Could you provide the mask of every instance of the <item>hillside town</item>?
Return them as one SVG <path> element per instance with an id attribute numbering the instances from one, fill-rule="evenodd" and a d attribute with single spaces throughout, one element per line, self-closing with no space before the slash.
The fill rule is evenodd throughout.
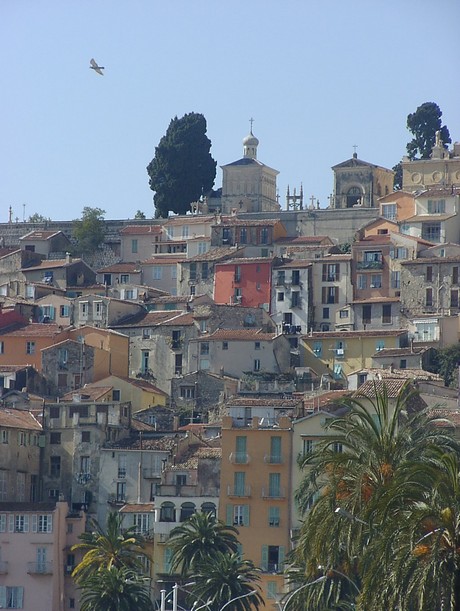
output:
<path id="1" fill-rule="evenodd" d="M 330 434 L 326 425 L 343 409 L 344 399 L 367 397 L 383 386 L 392 405 L 403 388 L 415 389 L 418 408 L 428 408 L 451 423 L 455 437 L 460 437 L 459 389 L 447 385 L 435 368 L 436 352 L 458 343 L 460 303 L 460 142 L 447 149 L 438 134 L 429 159 L 402 159 L 402 189 L 394 191 L 394 171 L 353 155 L 344 161 L 332 159 L 331 192 L 327 205 L 304 193 L 304 185 L 290 186 L 283 198 L 277 191 L 278 171 L 258 159 L 259 141 L 250 128 L 240 158 L 222 166 L 222 186 L 211 195 L 191 203 L 189 214 L 150 219 L 106 220 L 104 245 L 90 256 L 74 257 L 73 223 L 67 221 L 19 222 L 10 210 L 9 221 L 0 225 L 0 578 L 0 608 L 22 608 L 21 597 L 32 590 L 36 609 L 80 609 L 80 591 L 71 576 L 84 552 L 72 549 L 92 518 L 102 525 L 113 511 L 145 538 L 149 558 L 145 566 L 155 602 L 164 610 L 164 595 L 185 580 L 174 567 L 168 541 L 171 531 L 197 512 L 208 512 L 238 531 L 240 550 L 260 571 L 261 609 L 284 611 L 280 601 L 288 589 L 284 569 L 304 517 L 294 497 L 304 475 L 298 459 Z"/>

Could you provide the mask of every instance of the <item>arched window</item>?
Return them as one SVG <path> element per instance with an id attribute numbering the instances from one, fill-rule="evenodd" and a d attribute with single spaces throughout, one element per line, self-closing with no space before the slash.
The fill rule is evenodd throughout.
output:
<path id="1" fill-rule="evenodd" d="M 175 505 L 171 502 L 165 502 L 161 505 L 160 512 L 160 522 L 175 522 Z"/>
<path id="2" fill-rule="evenodd" d="M 210 502 L 206 502 L 201 505 L 201 509 L 202 513 L 208 513 L 212 514 L 213 517 L 216 517 L 216 506 L 215 504 Z"/>
<path id="3" fill-rule="evenodd" d="M 180 521 L 182 522 L 186 520 L 196 511 L 196 507 L 194 503 L 188 502 L 181 504 Z"/>
<path id="4" fill-rule="evenodd" d="M 354 186 L 349 189 L 347 193 L 347 208 L 349 208 L 353 207 L 353 206 L 361 203 L 363 194 L 361 189 L 357 186 Z"/>

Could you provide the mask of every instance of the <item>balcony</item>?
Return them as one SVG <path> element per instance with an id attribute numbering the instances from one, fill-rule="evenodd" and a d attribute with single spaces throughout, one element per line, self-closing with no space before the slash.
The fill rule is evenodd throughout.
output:
<path id="1" fill-rule="evenodd" d="M 127 497 L 123 495 L 110 494 L 107 499 L 107 503 L 114 505 L 122 505 L 126 504 L 127 501 Z"/>
<path id="2" fill-rule="evenodd" d="M 381 260 L 363 260 L 357 262 L 356 266 L 358 270 L 375 270 L 375 269 L 379 270 L 383 269 L 383 261 Z"/>
<path id="3" fill-rule="evenodd" d="M 284 462 L 284 457 L 280 454 L 266 454 L 264 457 L 264 462 L 267 464 L 283 464 Z"/>
<path id="4" fill-rule="evenodd" d="M 261 494 L 262 498 L 267 499 L 282 499 L 286 498 L 286 495 L 284 487 L 278 487 L 280 488 L 273 489 L 267 488 L 269 489 L 263 488 L 262 487 L 262 492 Z"/>
<path id="5" fill-rule="evenodd" d="M 157 479 L 161 477 L 161 470 L 153 468 L 143 468 L 142 472 L 143 476 L 143 478 L 148 479 Z"/>
<path id="6" fill-rule="evenodd" d="M 0 574 L 7 574 L 8 572 L 8 562 L 6 561 L 0 561 Z"/>
<path id="7" fill-rule="evenodd" d="M 228 485 L 227 490 L 227 496 L 230 497 L 234 497 L 247 498 L 251 496 L 251 490 L 250 486 L 237 486 L 237 487 Z"/>
<path id="8" fill-rule="evenodd" d="M 244 452 L 232 452 L 229 456 L 229 461 L 233 464 L 249 464 L 250 460 L 250 457 L 248 453 Z"/>
<path id="9" fill-rule="evenodd" d="M 40 574 L 44 575 L 53 573 L 52 562 L 42 561 L 44 562 L 31 562 L 27 563 L 27 570 L 28 574 Z"/>

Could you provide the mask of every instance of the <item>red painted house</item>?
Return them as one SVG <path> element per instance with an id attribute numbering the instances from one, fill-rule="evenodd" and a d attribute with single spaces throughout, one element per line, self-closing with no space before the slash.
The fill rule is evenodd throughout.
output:
<path id="1" fill-rule="evenodd" d="M 270 301 L 272 269 L 274 258 L 241 258 L 215 264 L 214 299 L 216 303 L 241 305 L 252 307 L 265 307 L 268 312 Z"/>

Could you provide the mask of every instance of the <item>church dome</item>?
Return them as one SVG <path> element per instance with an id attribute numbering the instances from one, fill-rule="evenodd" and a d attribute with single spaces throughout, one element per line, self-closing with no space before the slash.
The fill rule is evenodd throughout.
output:
<path id="1" fill-rule="evenodd" d="M 243 146 L 256 146 L 256 148 L 259 144 L 259 140 L 253 135 L 252 130 L 243 140 Z"/>

